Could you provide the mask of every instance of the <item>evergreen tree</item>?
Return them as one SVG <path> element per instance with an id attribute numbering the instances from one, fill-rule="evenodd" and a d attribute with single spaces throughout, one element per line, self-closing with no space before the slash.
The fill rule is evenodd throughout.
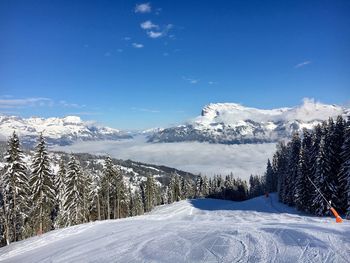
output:
<path id="1" fill-rule="evenodd" d="M 320 144 L 319 153 L 317 160 L 317 164 L 315 178 L 315 183 L 327 200 L 331 201 L 334 199 L 335 187 L 332 183 L 330 176 L 331 168 L 329 156 L 329 134 L 325 131 L 324 135 L 321 140 Z M 320 194 L 317 194 L 314 200 L 315 213 L 319 216 L 329 214 L 328 204 L 325 202 Z"/>
<path id="2" fill-rule="evenodd" d="M 339 193 L 343 195 L 342 202 L 342 207 L 347 216 L 348 219 L 350 219 L 350 116 L 346 124 L 345 135 L 344 137 L 345 139 L 344 143 L 343 143 L 341 156 L 343 161 L 341 166 L 340 179 L 340 184 L 341 186 L 339 191 L 344 191 Z"/>
<path id="3" fill-rule="evenodd" d="M 209 195 L 209 182 L 207 176 L 205 176 L 203 177 L 202 188 L 202 194 L 205 198 L 206 197 Z"/>
<path id="4" fill-rule="evenodd" d="M 203 197 L 202 196 L 202 190 L 203 180 L 201 175 L 198 175 L 196 180 L 195 187 L 195 198 Z"/>
<path id="5" fill-rule="evenodd" d="M 96 211 L 96 218 L 97 220 L 101 220 L 101 204 L 100 206 L 101 193 L 100 177 L 97 172 L 98 171 L 94 171 L 93 170 L 91 180 L 92 178 L 91 187 L 92 209 Z"/>
<path id="6" fill-rule="evenodd" d="M 56 176 L 55 177 L 54 183 L 56 192 L 56 204 L 57 216 L 55 224 L 55 228 L 59 228 L 64 226 L 65 224 L 64 220 L 66 211 L 64 209 L 65 198 L 66 190 L 66 169 L 64 159 L 61 157 L 59 164 L 59 169 Z"/>
<path id="7" fill-rule="evenodd" d="M 317 124 L 314 128 L 312 134 L 312 144 L 310 157 L 311 167 L 310 177 L 311 181 L 315 183 L 316 181 L 317 161 L 317 160 L 319 153 L 321 139 L 323 134 L 321 125 Z M 314 201 L 318 193 L 311 185 L 310 198 L 310 199 Z M 314 214 L 317 207 L 317 205 L 312 201 L 310 207 L 310 203 L 309 206 L 309 211 Z"/>
<path id="8" fill-rule="evenodd" d="M 291 206 L 295 205 L 294 199 L 295 197 L 295 189 L 294 187 L 296 180 L 298 172 L 299 160 L 300 155 L 301 143 L 300 138 L 298 133 L 295 133 L 293 136 L 291 141 L 288 146 L 289 150 L 288 161 L 288 170 L 286 175 L 285 188 L 285 203 Z"/>
<path id="9" fill-rule="evenodd" d="M 23 155 L 18 137 L 14 131 L 7 144 L 7 151 L 5 157 L 5 166 L 0 178 L 0 193 L 1 197 L 0 204 L 0 221 L 2 225 L 2 230 L 6 243 L 8 244 L 13 241 L 17 241 L 22 238 L 29 210 L 28 205 L 28 197 L 30 192 L 28 182 L 27 169 L 23 160 Z"/>
<path id="10" fill-rule="evenodd" d="M 330 142 L 330 147 L 329 151 L 330 159 L 330 179 L 335 188 L 335 190 L 333 202 L 333 206 L 337 208 L 341 212 L 345 212 L 345 197 L 344 193 L 346 190 L 346 186 L 342 182 L 341 167 L 343 162 L 342 155 L 342 148 L 345 139 L 344 135 L 345 131 L 345 124 L 343 118 L 340 116 L 338 116 L 336 122 L 333 126 L 331 130 L 329 130 Z M 333 123 L 332 118 L 328 122 Z"/>
<path id="11" fill-rule="evenodd" d="M 145 189 L 145 211 L 148 212 L 152 210 L 155 205 L 155 182 L 153 176 L 154 175 L 149 174 L 147 177 L 147 179 Z"/>
<path id="12" fill-rule="evenodd" d="M 31 166 L 32 170 L 30 180 L 30 184 L 32 195 L 33 208 L 32 215 L 32 220 L 33 228 L 40 234 L 48 231 L 52 229 L 53 225 L 51 215 L 53 211 L 55 203 L 55 196 L 54 179 L 52 173 L 50 169 L 50 162 L 48 154 L 46 148 L 45 142 L 42 134 L 40 134 L 36 148 L 32 164 Z"/>
<path id="13" fill-rule="evenodd" d="M 64 209 L 66 212 L 66 216 L 65 220 L 67 226 L 79 224 L 84 222 L 85 217 L 84 210 L 84 195 L 83 197 L 84 189 L 84 178 L 81 169 L 80 165 L 77 161 L 73 155 L 71 155 L 69 163 L 68 161 L 67 176 L 66 191 Z"/>
<path id="14" fill-rule="evenodd" d="M 109 219 L 111 218 L 111 201 L 112 187 L 112 183 L 115 177 L 117 177 L 117 172 L 114 167 L 111 158 L 108 156 L 105 161 L 105 165 L 102 183 L 102 188 L 105 196 L 105 200 L 104 203 L 107 207 L 107 213 L 106 218 Z"/>
<path id="15" fill-rule="evenodd" d="M 295 203 L 298 210 L 311 212 L 309 211 L 312 205 L 313 199 L 311 199 L 311 193 L 315 190 L 313 186 L 310 181 L 312 170 L 311 155 L 312 145 L 312 141 L 311 134 L 307 130 L 303 130 L 303 135 L 302 146 L 300 154 L 298 172 L 295 185 Z"/>
<path id="16" fill-rule="evenodd" d="M 275 188 L 275 177 L 270 160 L 268 159 L 265 175 L 266 189 L 267 192 L 274 192 L 278 189 Z"/>

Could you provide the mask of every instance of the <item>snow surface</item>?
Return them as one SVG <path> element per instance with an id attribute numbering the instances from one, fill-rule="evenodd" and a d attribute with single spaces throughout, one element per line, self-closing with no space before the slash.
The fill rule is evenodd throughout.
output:
<path id="1" fill-rule="evenodd" d="M 276 149 L 276 144 L 272 143 L 256 144 L 239 144 L 231 145 L 194 142 L 164 143 L 147 143 L 145 136 L 137 136 L 130 140 L 112 141 L 101 141 L 79 142 L 65 146 L 56 146 L 50 149 L 55 150 L 69 152 L 86 152 L 99 155 L 110 155 L 115 158 L 124 159 L 129 159 L 142 162 L 168 166 L 196 174 L 200 173 L 204 175 L 212 176 L 218 174 L 226 175 L 231 173 L 243 179 L 248 179 L 251 174 L 262 174 L 266 168 L 267 159 L 272 157 Z"/>
<path id="2" fill-rule="evenodd" d="M 277 197 L 273 194 L 270 198 L 260 197 L 243 202 L 234 202 L 221 200 L 205 199 L 182 201 L 169 205 L 158 207 L 147 215 L 118 220 L 112 220 L 90 223 L 57 230 L 0 248 L 0 262 L 173 262 L 297 262 L 349 262 L 350 254 L 350 222 L 345 220 L 344 224 L 336 224 L 334 218 L 326 218 L 314 217 L 298 214 L 295 210 L 277 202 Z"/>

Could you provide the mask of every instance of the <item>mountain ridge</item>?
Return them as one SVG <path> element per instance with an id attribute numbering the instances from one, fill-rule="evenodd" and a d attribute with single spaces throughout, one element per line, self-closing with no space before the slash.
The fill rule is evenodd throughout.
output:
<path id="1" fill-rule="evenodd" d="M 227 144 L 258 143 L 274 142 L 288 138 L 295 132 L 300 132 L 303 128 L 310 129 L 330 117 L 335 117 L 339 115 L 346 116 L 350 114 L 350 109 L 335 105 L 322 104 L 311 99 L 304 99 L 303 104 L 295 107 L 287 108 L 287 107 L 268 110 L 246 107 L 236 103 L 211 103 L 202 108 L 201 115 L 182 125 L 177 126 L 164 129 L 148 137 L 148 142 L 172 142 L 195 141 Z"/>

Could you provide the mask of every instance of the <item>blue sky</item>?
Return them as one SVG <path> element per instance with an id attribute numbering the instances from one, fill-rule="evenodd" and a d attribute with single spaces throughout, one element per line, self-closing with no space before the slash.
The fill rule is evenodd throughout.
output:
<path id="1" fill-rule="evenodd" d="M 171 125 L 199 115 L 202 107 L 211 102 L 234 102 L 253 107 L 266 108 L 293 106 L 301 103 L 303 97 L 309 97 L 325 103 L 345 104 L 350 100 L 350 1 L 184 1 L 62 1 L 3 0 L 0 4 L 0 112 L 24 116 L 54 116 L 79 115 L 86 120 L 94 120 L 113 127 L 127 129 L 139 129 Z"/>

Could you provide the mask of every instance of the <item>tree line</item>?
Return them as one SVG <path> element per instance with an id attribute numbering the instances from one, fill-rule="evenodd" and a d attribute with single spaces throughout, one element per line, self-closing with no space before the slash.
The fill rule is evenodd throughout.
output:
<path id="1" fill-rule="evenodd" d="M 267 188 L 271 191 L 278 191 L 278 197 L 281 202 L 290 206 L 295 206 L 298 210 L 321 216 L 330 214 L 327 204 L 323 198 L 317 191 L 315 186 L 319 189 L 327 200 L 331 201 L 332 206 L 336 208 L 339 212 L 345 214 L 350 218 L 350 118 L 346 121 L 339 115 L 335 121 L 331 118 L 321 124 L 316 126 L 311 130 L 303 129 L 301 136 L 296 132 L 288 143 L 280 143 L 273 157 L 272 165 L 268 162 L 266 174 L 266 180 Z"/>

